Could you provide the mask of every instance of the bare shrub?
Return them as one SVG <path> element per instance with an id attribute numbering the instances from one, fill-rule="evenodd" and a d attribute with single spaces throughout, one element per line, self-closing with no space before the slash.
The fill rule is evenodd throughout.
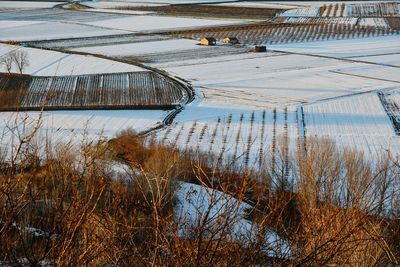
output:
<path id="1" fill-rule="evenodd" d="M 23 261 L 28 265 L 50 264 L 66 266 L 99 265 L 149 266 L 209 266 L 352 265 L 397 265 L 399 260 L 398 187 L 399 167 L 391 157 L 382 157 L 374 169 L 357 151 L 340 151 L 330 140 L 308 139 L 298 152 L 289 151 L 285 138 L 276 146 L 275 165 L 260 171 L 242 170 L 226 167 L 215 168 L 206 155 L 197 154 L 193 151 L 184 154 L 173 148 L 153 144 L 146 146 L 145 140 L 128 129 L 109 142 L 83 142 L 80 146 L 47 142 L 45 154 L 39 152 L 33 138 L 36 132 L 17 136 L 21 144 L 16 146 L 11 163 L 1 156 L 0 190 L 0 259 L 4 264 L 17 265 Z M 130 172 L 120 179 L 112 177 L 105 162 L 118 161 L 129 166 Z M 176 209 L 183 206 L 193 216 L 178 218 Z M 188 187 L 181 181 L 189 181 L 194 185 L 182 195 L 182 188 Z"/>

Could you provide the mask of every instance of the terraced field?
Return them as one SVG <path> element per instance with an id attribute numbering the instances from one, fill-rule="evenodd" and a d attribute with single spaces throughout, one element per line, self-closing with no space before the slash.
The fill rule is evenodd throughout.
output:
<path id="1" fill-rule="evenodd" d="M 108 74 L 71 76 L 45 77 L 38 77 L 2 75 L 0 78 L 0 93 L 5 97 L 1 97 L 1 108 L 4 110 L 19 108 L 30 110 L 40 109 L 43 105 L 47 109 L 110 109 L 141 108 L 145 109 L 150 108 L 157 108 L 166 109 L 173 108 L 178 105 L 185 99 L 186 95 L 182 87 L 178 84 L 156 73 L 144 71 L 143 72 Z M 20 96 L 18 98 L 12 97 L 16 95 Z"/>

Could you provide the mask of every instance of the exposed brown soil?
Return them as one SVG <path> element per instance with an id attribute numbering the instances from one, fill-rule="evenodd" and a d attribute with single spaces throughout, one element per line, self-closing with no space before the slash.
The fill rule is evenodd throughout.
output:
<path id="1" fill-rule="evenodd" d="M 147 11 L 153 11 L 162 14 L 171 15 L 198 16 L 202 17 L 237 18 L 246 18 L 269 19 L 273 17 L 278 13 L 285 10 L 280 9 L 268 8 L 256 8 L 242 7 L 224 6 L 210 5 L 188 4 L 180 4 L 176 5 L 156 6 L 132 7 L 125 7 L 121 9 L 130 10 L 128 9 Z"/>

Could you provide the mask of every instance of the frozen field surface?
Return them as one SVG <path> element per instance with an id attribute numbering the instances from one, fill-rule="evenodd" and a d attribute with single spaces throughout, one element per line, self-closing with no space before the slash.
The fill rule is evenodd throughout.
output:
<path id="1" fill-rule="evenodd" d="M 121 30 L 125 30 L 133 32 L 144 31 L 169 30 L 185 28 L 205 26 L 223 25 L 232 24 L 236 24 L 244 21 L 241 20 L 236 20 L 202 19 L 192 18 L 161 16 L 128 16 L 130 17 L 119 18 L 107 20 L 98 21 L 94 22 L 89 22 L 86 24 L 91 25 L 98 26 Z"/>
<path id="2" fill-rule="evenodd" d="M 54 76 L 73 75 L 86 74 L 109 73 L 128 72 L 143 71 L 143 69 L 139 67 L 127 64 L 109 60 L 90 56 L 68 54 L 52 51 L 30 48 L 20 48 L 16 46 L 0 44 L 0 57 L 5 57 L 10 52 L 20 49 L 28 53 L 29 64 L 24 71 L 24 73 L 39 76 Z M 17 72 L 15 68 L 12 71 Z M 2 69 L 3 72 L 7 70 Z"/>
<path id="3" fill-rule="evenodd" d="M 123 44 L 113 45 L 100 46 L 86 47 L 81 48 L 73 49 L 75 51 L 86 52 L 96 54 L 101 54 L 111 56 L 142 56 L 147 54 L 158 53 L 168 53 L 181 50 L 190 49 L 205 49 L 207 48 L 197 45 L 198 41 L 183 39 L 173 39 L 171 40 L 167 40 L 144 42 Z"/>
<path id="4" fill-rule="evenodd" d="M 63 3 L 64 2 L 53 2 L 43 1 L 45 2 L 37 1 L 0 1 L 0 9 L 4 8 L 23 9 L 35 9 L 46 8 L 50 8 L 56 5 Z"/>
<path id="5" fill-rule="evenodd" d="M 390 152 L 395 157 L 400 157 L 400 137 L 396 135 L 392 125 L 376 92 L 359 95 L 341 98 L 329 101 L 323 101 L 309 105 L 303 106 L 304 112 L 306 132 L 307 137 L 328 137 L 334 141 L 342 149 L 348 149 L 353 148 L 363 152 L 366 157 L 370 159 L 377 159 L 384 153 Z"/>
<path id="6" fill-rule="evenodd" d="M 259 54 L 246 53 L 243 54 L 177 62 L 154 64 L 160 68 L 165 69 L 169 72 L 191 81 L 193 85 L 199 88 L 204 96 L 204 105 L 213 106 L 265 108 L 270 108 L 310 102 L 322 99 L 345 95 L 354 93 L 380 89 L 396 85 L 395 81 L 383 81 L 379 79 L 368 79 L 351 74 L 362 67 L 362 76 L 369 75 L 383 77 L 395 75 L 396 70 L 390 69 L 389 73 L 381 72 L 379 66 L 365 66 L 328 58 L 312 57 L 305 55 L 299 55 L 275 53 Z M 335 71 L 339 69 L 344 69 L 343 73 Z"/>
<path id="7" fill-rule="evenodd" d="M 367 56 L 351 58 L 353 59 L 365 61 L 375 63 L 382 64 L 386 64 L 394 66 L 400 67 L 400 53 L 396 53 L 392 54 L 391 53 L 387 54 L 371 56 Z"/>
<path id="8" fill-rule="evenodd" d="M 338 73 L 342 73 L 346 75 L 349 75 L 362 78 L 379 80 L 386 81 L 392 81 L 400 84 L 400 72 L 399 67 L 391 66 L 370 65 L 362 64 L 354 64 L 355 66 L 343 68 L 340 68 L 336 70 Z"/>
<path id="9" fill-rule="evenodd" d="M 88 12 L 76 10 L 70 10 L 58 8 L 42 8 L 38 9 L 32 9 L 14 10 L 10 10 L 6 12 L 0 12 L 0 21 L 9 20 L 17 20 L 42 21 L 53 21 L 66 22 L 76 24 L 93 21 L 98 21 L 110 19 L 115 18 L 120 18 L 126 16 L 121 14 L 114 14 L 100 13 Z M 15 3 L 19 3 L 16 0 Z M 30 2 L 34 4 L 34 1 Z"/>
<path id="10" fill-rule="evenodd" d="M 269 45 L 270 49 L 290 52 L 310 54 L 327 56 L 340 57 L 346 58 L 351 57 L 369 56 L 394 53 L 400 53 L 400 35 L 393 35 L 391 36 L 386 36 L 363 38 L 344 40 L 338 40 L 322 41 L 306 43 L 297 43 L 277 45 Z"/>
<path id="11" fill-rule="evenodd" d="M 49 137 L 54 143 L 71 141 L 77 143 L 84 139 L 91 140 L 97 140 L 100 138 L 113 138 L 119 131 L 130 128 L 138 132 L 144 131 L 156 126 L 163 120 L 167 113 L 166 111 L 158 110 L 113 110 L 95 111 L 88 110 L 84 111 L 47 111 L 42 114 L 41 127 L 38 138 L 42 139 Z M 19 113 L 13 112 L 0 112 L 0 144 L 4 146 L 11 143 L 10 141 L 15 135 L 18 130 L 22 136 L 28 134 L 36 124 L 40 114 L 39 112 L 23 112 Z"/>
<path id="12" fill-rule="evenodd" d="M 3 20 L 0 24 L 0 29 L 5 30 L 9 29 L 23 26 L 25 27 L 29 26 L 29 27 L 35 24 L 39 24 L 44 22 L 38 21 L 25 21 Z"/>
<path id="13" fill-rule="evenodd" d="M 230 2 L 217 4 L 215 5 L 226 6 L 240 7 L 257 8 L 269 8 L 286 9 L 290 9 L 302 7 L 297 4 L 298 5 L 293 5 L 289 2 L 284 2 L 278 3 L 280 2 L 260 1 L 254 1 L 256 2 L 248 1 L 243 1 L 239 2 Z"/>
<path id="14" fill-rule="evenodd" d="M 127 7 L 133 7 L 152 6 L 157 6 L 164 5 L 161 3 L 149 3 L 137 1 L 86 1 L 79 3 L 82 5 L 96 9 L 109 9 Z"/>
<path id="15" fill-rule="evenodd" d="M 109 35 L 126 33 L 126 31 L 116 30 L 110 29 L 112 30 L 86 25 L 80 25 L 71 23 L 57 22 L 45 22 L 39 23 L 36 21 L 32 21 L 28 24 L 23 21 L 0 21 L 0 40 L 7 41 L 23 41 L 44 40 L 64 38 L 83 37 Z"/>

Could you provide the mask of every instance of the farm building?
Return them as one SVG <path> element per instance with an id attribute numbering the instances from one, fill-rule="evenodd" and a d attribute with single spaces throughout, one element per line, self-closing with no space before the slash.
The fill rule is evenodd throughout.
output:
<path id="1" fill-rule="evenodd" d="M 206 38 L 202 38 L 200 42 L 201 45 L 212 46 L 212 45 L 216 45 L 216 39 L 212 37 L 204 37 Z"/>
<path id="2" fill-rule="evenodd" d="M 239 42 L 238 38 L 234 37 L 227 37 L 223 39 L 223 43 L 238 44 Z"/>
<path id="3" fill-rule="evenodd" d="M 256 46 L 250 51 L 255 52 L 266 52 L 266 46 Z"/>

